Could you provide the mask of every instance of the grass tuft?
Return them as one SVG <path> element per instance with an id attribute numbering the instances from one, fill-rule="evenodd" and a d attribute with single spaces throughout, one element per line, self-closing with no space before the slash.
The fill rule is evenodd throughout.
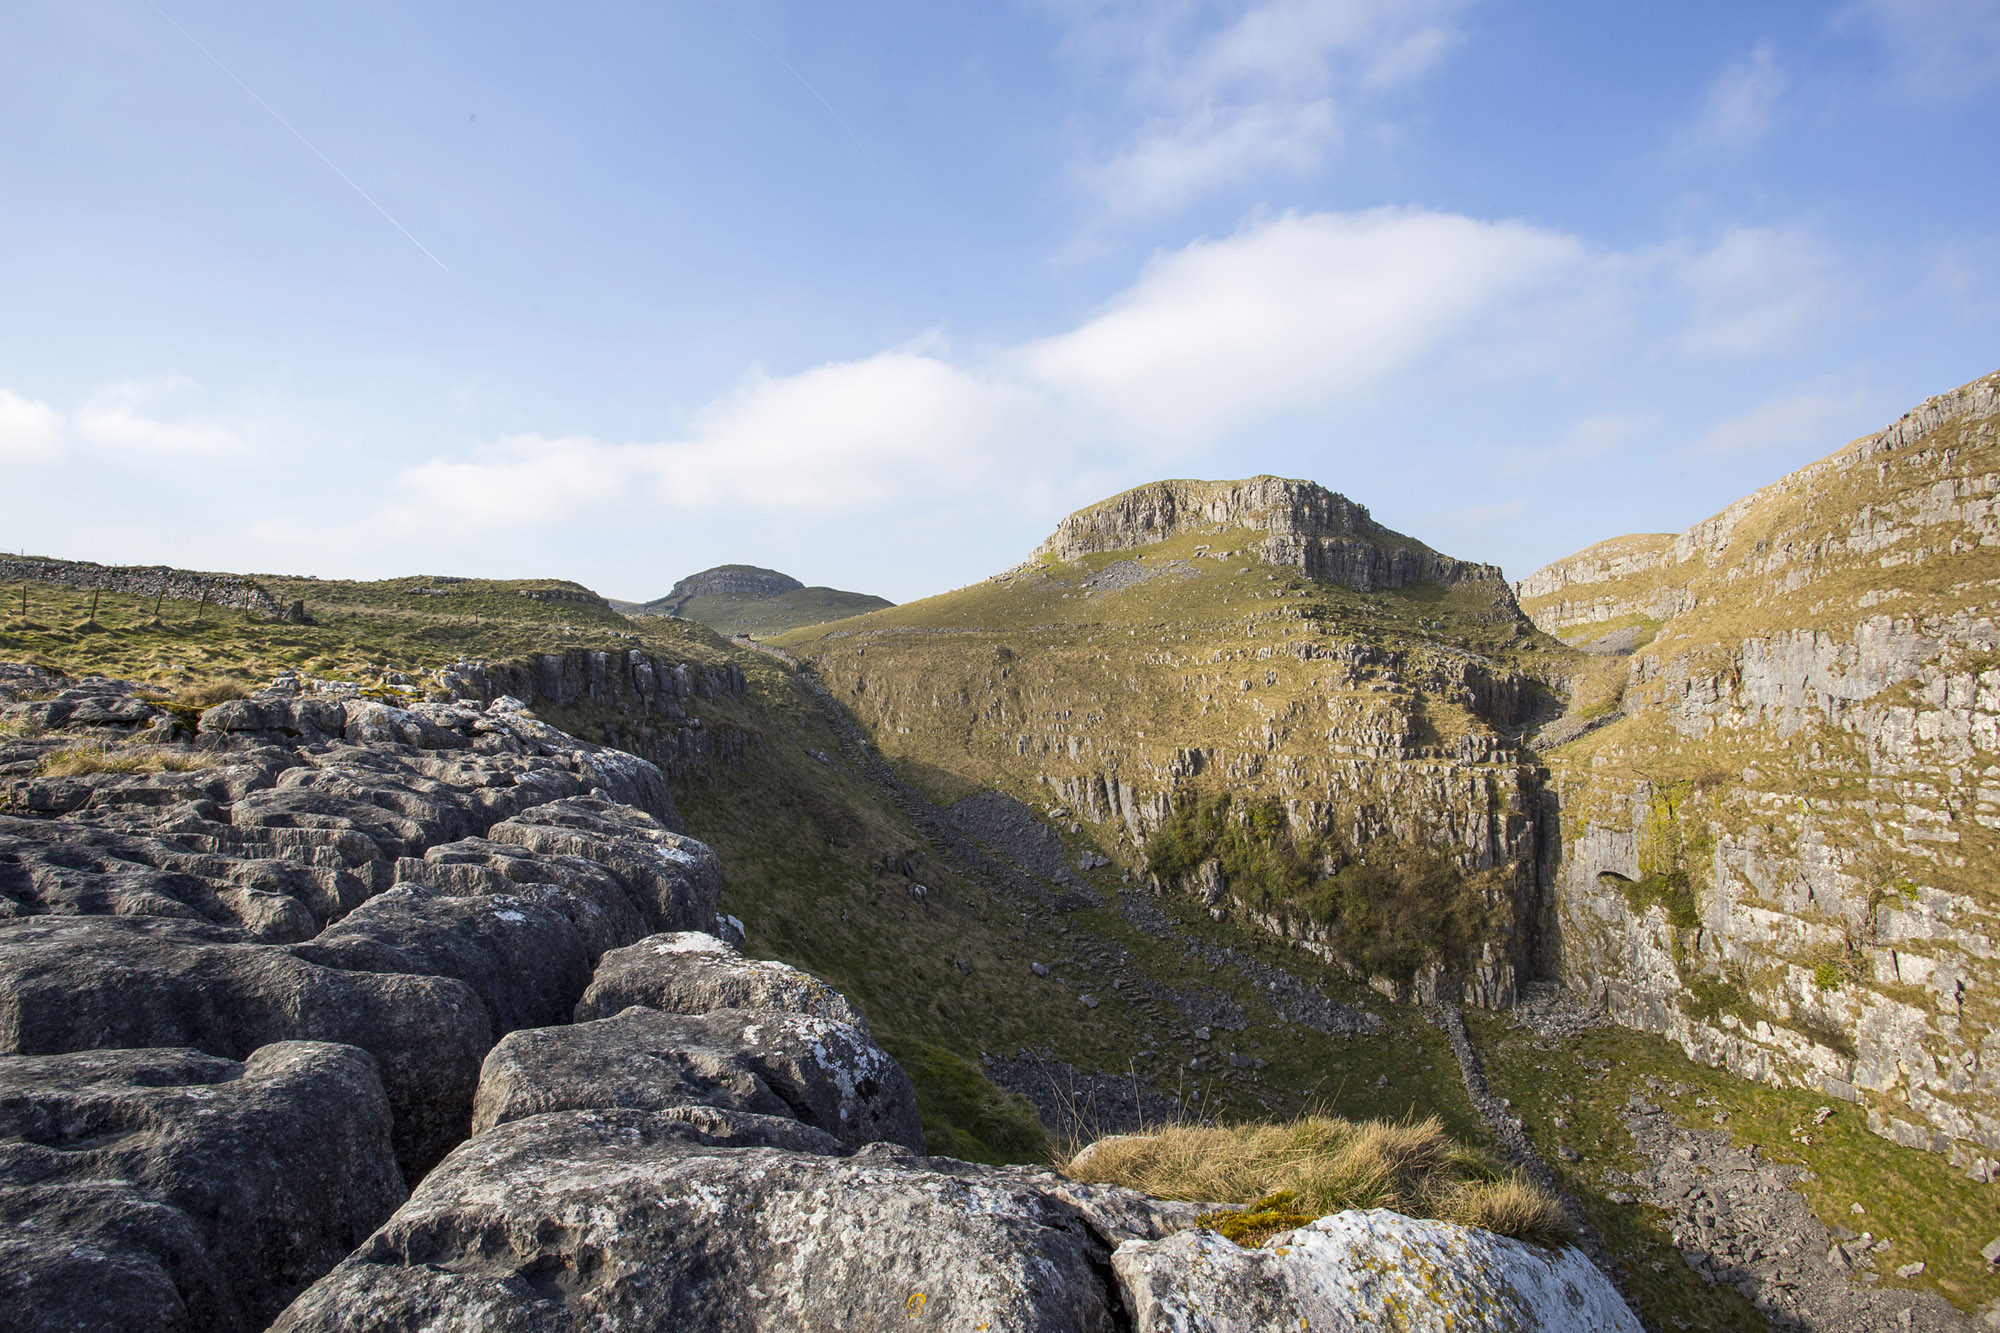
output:
<path id="1" fill-rule="evenodd" d="M 188 771 L 211 767 L 219 761 L 207 752 L 175 750 L 149 745 L 118 747 L 91 742 L 83 742 L 54 751 L 42 758 L 37 767 L 37 775 L 45 777 L 74 777 L 105 773 L 127 773 L 131 774 Z"/>
<path id="2" fill-rule="evenodd" d="M 1286 1121 L 1219 1126 L 1179 1125 L 1101 1140 L 1063 1165 L 1065 1173 L 1080 1181 L 1123 1185 L 1160 1198 L 1247 1204 L 1250 1209 L 1225 1227 L 1215 1214 L 1217 1229 L 1246 1245 L 1314 1218 L 1349 1209 L 1381 1208 L 1483 1228 L 1541 1244 L 1561 1244 L 1571 1237 L 1560 1205 L 1482 1154 L 1450 1138 L 1436 1117 L 1407 1122 L 1361 1121 L 1309 1114 Z"/>

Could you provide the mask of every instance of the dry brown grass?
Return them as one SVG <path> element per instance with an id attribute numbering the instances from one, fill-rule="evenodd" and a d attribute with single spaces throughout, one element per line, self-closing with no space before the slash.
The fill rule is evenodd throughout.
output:
<path id="1" fill-rule="evenodd" d="M 206 708 L 226 701 L 244 698 L 250 692 L 241 682 L 223 677 L 217 677 L 191 682 L 174 689 L 174 699 L 178 703 L 199 708 Z"/>
<path id="2" fill-rule="evenodd" d="M 1568 1241 L 1571 1232 L 1558 1204 L 1485 1156 L 1451 1139 L 1435 1117 L 1420 1122 L 1350 1121 L 1322 1115 L 1304 1115 L 1289 1121 L 1222 1126 L 1176 1125 L 1153 1132 L 1102 1139 L 1063 1165 L 1064 1172 L 1081 1181 L 1122 1185 L 1161 1198 L 1243 1204 L 1274 1219 L 1316 1217 L 1349 1209 L 1386 1208 L 1415 1217 L 1436 1218 L 1550 1245 Z M 1238 1240 L 1256 1244 L 1272 1231 L 1253 1226 Z"/>
<path id="3" fill-rule="evenodd" d="M 154 745 L 110 746 L 93 742 L 82 742 L 52 752 L 42 758 L 37 767 L 37 775 L 47 777 L 73 777 L 104 773 L 148 773 L 188 771 L 215 766 L 217 759 L 207 752 L 173 749 Z"/>

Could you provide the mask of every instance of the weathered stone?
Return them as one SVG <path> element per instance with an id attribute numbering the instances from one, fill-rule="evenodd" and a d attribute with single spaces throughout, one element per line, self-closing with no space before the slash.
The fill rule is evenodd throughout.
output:
<path id="1" fill-rule="evenodd" d="M 1551 1251 L 1475 1229 L 1378 1210 L 1335 1213 L 1248 1250 L 1206 1229 L 1180 1232 L 1161 1241 L 1129 1241 L 1119 1245 L 1111 1260 L 1125 1291 L 1137 1333 L 1275 1333 L 1307 1327 L 1316 1330 L 1377 1330 L 1386 1311 L 1399 1312 L 1398 1328 L 1439 1333 L 1509 1333 L 1530 1329 L 1545 1333 L 1640 1333 L 1641 1326 L 1606 1277 L 1575 1248 Z"/>
<path id="2" fill-rule="evenodd" d="M 490 1021 L 476 993 L 452 978 L 343 971 L 311 964 L 280 947 L 246 944 L 236 931 L 152 917 L 43 917 L 0 923 L 0 1053 L 45 1054 L 113 1048 L 189 1047 L 223 1058 L 242 1059 L 269 1043 L 292 1040 L 337 1042 L 360 1047 L 375 1057 L 393 1114 L 396 1157 L 408 1175 L 420 1174 L 466 1133 L 479 1062 L 492 1043 Z"/>
<path id="3" fill-rule="evenodd" d="M 924 1159 L 881 1145 L 847 1158 L 709 1145 L 690 1124 L 646 1111 L 545 1114 L 498 1127 L 460 1146 L 376 1235 L 286 1311 L 274 1327 L 284 1333 L 422 1328 L 527 1332 L 683 1328 L 725 1333 L 786 1329 L 889 1330 L 921 1325 L 1043 1333 L 1108 1333 L 1119 1326 L 1116 1297 L 1102 1273 L 1107 1249 L 1074 1208 L 987 1168 L 931 1170 Z"/>
<path id="4" fill-rule="evenodd" d="M 748 959 L 712 935 L 691 931 L 659 934 L 603 955 L 573 1015 L 578 1022 L 615 1015 L 633 1004 L 676 1014 L 700 1014 L 730 1008 L 774 1010 L 814 1016 L 866 1030 L 866 1020 L 845 996 L 811 975 L 780 962 Z"/>
<path id="5" fill-rule="evenodd" d="M 510 894 L 469 897 L 448 896 L 420 885 L 402 885 L 367 902 L 308 943 L 293 947 L 294 955 L 322 966 L 362 971 L 456 978 L 471 987 L 486 1008 L 494 1035 L 565 1022 L 591 977 L 585 946 L 564 908 L 563 891 L 548 885 L 527 885 Z"/>
<path id="6" fill-rule="evenodd" d="M 582 797 L 547 802 L 488 829 L 486 838 L 539 854 L 577 857 L 597 863 L 622 879 L 639 897 L 653 931 L 712 929 L 721 879 L 720 862 L 707 846 L 674 832 L 641 809 L 596 798 Z"/>
<path id="7" fill-rule="evenodd" d="M 922 1151 L 923 1129 L 908 1075 L 860 1029 L 816 1017 L 775 1011 L 722 1010 L 700 1015 L 666 1014 L 636 1006 L 610 1018 L 512 1033 L 497 1044 L 482 1067 L 473 1120 L 475 1133 L 511 1120 L 558 1110 L 621 1107 L 648 1109 L 704 1104 L 767 1115 L 789 1116 L 831 1134 L 849 1148 L 885 1140 Z"/>
<path id="8" fill-rule="evenodd" d="M 400 882 L 424 884 L 441 892 L 461 896 L 517 893 L 526 885 L 551 885 L 563 891 L 556 905 L 566 913 L 584 943 L 593 967 L 606 952 L 634 942 L 649 934 L 649 913 L 641 899 L 622 879 L 593 862 L 580 857 L 535 853 L 510 845 L 478 837 L 428 848 L 422 858 L 399 859 L 395 871 Z"/>
<path id="9" fill-rule="evenodd" d="M 0 1325 L 13 1330 L 127 1329 L 260 1330 L 301 1290 L 330 1269 L 401 1203 L 406 1193 L 390 1147 L 391 1115 L 371 1057 L 352 1046 L 283 1042 L 263 1047 L 241 1063 L 182 1049 L 100 1051 L 0 1058 Z"/>

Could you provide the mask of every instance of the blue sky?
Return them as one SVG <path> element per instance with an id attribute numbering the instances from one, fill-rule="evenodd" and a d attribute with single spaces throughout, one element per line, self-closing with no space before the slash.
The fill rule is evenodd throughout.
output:
<path id="1" fill-rule="evenodd" d="M 1368 504 L 1382 522 L 1516 576 L 1605 536 L 1682 528 L 1934 394 L 2000 367 L 2000 9 L 1987 0 L 1641 4 L 1483 0 L 900 0 L 278 5 L 176 0 L 14 0 L 0 26 L 0 545 L 77 558 L 371 577 L 413 572 L 573 577 L 614 596 L 654 597 L 692 569 L 739 560 L 904 600 L 973 581 L 1019 560 L 1068 510 L 1157 476 L 1304 475 Z"/>

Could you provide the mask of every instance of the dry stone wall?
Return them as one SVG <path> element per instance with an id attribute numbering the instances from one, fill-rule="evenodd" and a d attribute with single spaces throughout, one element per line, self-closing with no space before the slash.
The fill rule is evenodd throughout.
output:
<path id="1" fill-rule="evenodd" d="M 181 570 L 165 566 L 105 566 L 88 562 L 7 556 L 0 556 L 0 582 L 40 582 L 75 588 L 178 601 L 194 601 L 255 612 L 275 619 L 303 619 L 303 607 L 283 605 L 254 580 L 238 575 Z"/>

